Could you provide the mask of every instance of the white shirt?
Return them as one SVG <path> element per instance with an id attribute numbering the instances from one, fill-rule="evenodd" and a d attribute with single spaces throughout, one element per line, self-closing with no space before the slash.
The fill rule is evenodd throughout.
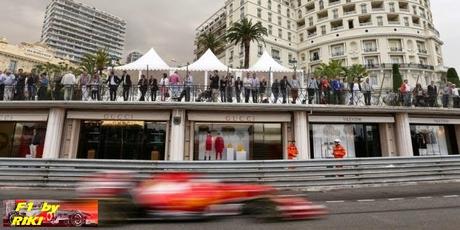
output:
<path id="1" fill-rule="evenodd" d="M 76 79 L 75 75 L 71 74 L 72 73 L 68 73 L 64 75 L 61 80 L 61 84 L 66 85 L 74 85 L 76 83 Z"/>
<path id="2" fill-rule="evenodd" d="M 458 88 L 453 88 L 452 91 L 453 96 L 454 96 L 458 97 L 459 95 L 459 93 Z"/>
<path id="3" fill-rule="evenodd" d="M 360 88 L 358 83 L 354 83 L 353 86 L 353 91 L 360 91 Z"/>
<path id="4" fill-rule="evenodd" d="M 167 78 L 162 78 L 160 81 L 160 86 L 168 86 L 169 84 L 169 79 Z"/>

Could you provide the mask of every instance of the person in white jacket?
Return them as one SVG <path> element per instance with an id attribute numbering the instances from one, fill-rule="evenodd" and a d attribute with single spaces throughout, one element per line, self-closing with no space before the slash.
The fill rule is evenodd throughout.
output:
<path id="1" fill-rule="evenodd" d="M 73 88 L 76 83 L 76 79 L 75 75 L 70 72 L 68 72 L 62 77 L 61 82 L 61 83 L 64 87 L 64 100 L 68 101 L 73 99 L 72 98 L 73 92 Z"/>

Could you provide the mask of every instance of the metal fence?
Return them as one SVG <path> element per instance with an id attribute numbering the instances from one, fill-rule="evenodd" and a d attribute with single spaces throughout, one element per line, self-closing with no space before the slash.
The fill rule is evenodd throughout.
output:
<path id="1" fill-rule="evenodd" d="M 279 188 L 292 189 L 308 189 L 330 187 L 347 187 L 419 182 L 460 180 L 460 157 L 454 156 L 437 157 L 384 158 L 349 159 L 335 160 L 285 161 L 252 161 L 230 162 L 170 162 L 146 161 L 96 160 L 70 160 L 58 159 L 54 160 L 36 159 L 22 159 L 0 158 L 0 187 L 58 188 L 74 188 L 79 180 L 101 170 L 124 170 L 137 172 L 140 179 L 168 171 L 187 171 L 203 173 L 203 178 L 214 179 L 221 179 L 233 182 L 243 182 L 272 185 Z"/>

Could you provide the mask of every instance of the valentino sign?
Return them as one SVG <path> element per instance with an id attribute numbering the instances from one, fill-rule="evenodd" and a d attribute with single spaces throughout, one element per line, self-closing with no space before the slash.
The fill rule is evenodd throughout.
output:
<path id="1" fill-rule="evenodd" d="M 102 119 L 109 120 L 130 120 L 134 119 L 134 115 L 130 113 L 107 113 L 103 116 L 104 118 Z"/>

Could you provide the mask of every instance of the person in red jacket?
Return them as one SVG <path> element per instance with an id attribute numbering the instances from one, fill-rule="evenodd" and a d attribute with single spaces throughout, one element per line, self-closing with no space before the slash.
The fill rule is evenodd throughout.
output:
<path id="1" fill-rule="evenodd" d="M 347 153 L 345 149 L 341 144 L 341 141 L 338 139 L 337 139 L 333 142 L 335 142 L 335 146 L 333 147 L 333 151 L 332 153 L 335 159 L 341 159 L 345 157 Z"/>
<path id="2" fill-rule="evenodd" d="M 218 135 L 215 140 L 215 144 L 214 144 L 216 155 L 216 160 L 222 160 L 222 154 L 224 150 L 225 146 L 224 140 L 220 133 L 218 133 Z"/>
<path id="3" fill-rule="evenodd" d="M 206 135 L 205 148 L 205 159 L 203 160 L 208 160 L 208 157 L 210 161 L 211 159 L 211 155 L 213 142 L 213 138 L 210 131 L 209 133 L 208 131 L 207 137 Z"/>

